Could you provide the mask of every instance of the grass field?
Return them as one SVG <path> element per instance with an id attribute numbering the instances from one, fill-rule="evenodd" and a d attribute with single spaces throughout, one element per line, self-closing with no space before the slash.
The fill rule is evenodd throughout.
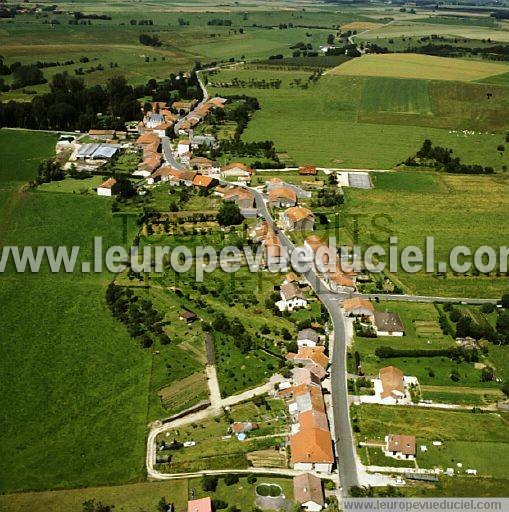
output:
<path id="1" fill-rule="evenodd" d="M 225 485 L 224 481 L 220 480 L 216 491 L 212 493 L 205 493 L 202 489 L 200 479 L 186 480 L 174 480 L 162 482 L 149 482 L 110 487 L 97 487 L 59 491 L 50 491 L 35 493 L 24 493 L 4 495 L 0 496 L 0 507 L 5 512 L 45 512 L 49 510 L 53 512 L 82 512 L 82 502 L 93 499 L 106 505 L 115 505 L 115 512 L 138 512 L 142 510 L 155 510 L 162 496 L 175 506 L 175 512 L 185 512 L 187 508 L 187 502 L 193 491 L 196 498 L 203 497 L 208 494 L 214 499 L 220 499 L 227 502 L 231 506 L 236 506 L 243 510 L 250 510 L 253 504 L 255 496 L 255 488 L 260 482 L 280 485 L 283 489 L 286 496 L 291 499 L 293 495 L 292 479 L 287 478 L 259 477 L 256 483 L 249 484 L 246 477 L 241 477 L 238 483 L 231 486 Z"/>
<path id="2" fill-rule="evenodd" d="M 435 261 L 447 261 L 450 250 L 456 245 L 466 245 L 474 251 L 482 245 L 499 246 L 501 239 L 507 238 L 505 215 L 507 210 L 508 182 L 506 176 L 465 176 L 416 173 L 381 173 L 376 175 L 376 188 L 369 191 L 346 189 L 345 224 L 351 228 L 355 213 L 362 215 L 359 221 L 360 240 L 362 244 L 369 245 L 375 243 L 387 244 L 389 233 L 398 237 L 398 247 L 413 245 L 424 247 L 425 236 L 435 236 Z M 400 270 L 395 277 L 409 292 L 422 294 L 450 296 L 499 297 L 507 288 L 507 279 L 492 272 L 490 276 L 456 275 L 449 272 L 444 279 L 423 271 L 416 273 L 406 273 Z M 390 216 L 384 222 L 383 232 L 370 222 L 375 216 L 381 214 Z M 476 230 L 472 229 L 472 219 L 475 219 Z"/>
<path id="3" fill-rule="evenodd" d="M 296 164 L 313 163 L 322 166 L 385 169 L 391 168 L 416 152 L 424 139 L 429 138 L 438 144 L 453 148 L 465 162 L 478 162 L 498 168 L 509 163 L 508 155 L 497 152 L 497 146 L 505 141 L 504 134 L 484 133 L 488 130 L 507 130 L 509 125 L 503 112 L 509 113 L 509 105 L 505 88 L 461 82 L 423 82 L 374 77 L 333 76 L 326 75 L 304 89 L 296 85 L 296 80 L 305 85 L 310 73 L 295 71 L 240 69 L 221 72 L 208 78 L 213 83 L 229 83 L 234 77 L 249 83 L 250 78 L 269 81 L 275 78 L 283 80 L 280 90 L 251 87 L 239 87 L 210 88 L 219 95 L 246 94 L 257 97 L 262 108 L 255 113 L 243 136 L 245 140 L 273 140 L 279 153 L 287 154 L 285 161 Z M 493 93 L 493 103 L 488 103 L 485 96 L 489 88 Z M 465 134 L 461 130 L 473 130 L 476 134 Z"/>
<path id="4" fill-rule="evenodd" d="M 507 459 L 505 455 L 509 449 L 509 438 L 506 415 L 497 413 L 475 414 L 468 412 L 429 410 L 404 407 L 388 407 L 373 405 L 363 405 L 352 409 L 352 414 L 360 428 L 360 432 L 357 436 L 359 440 L 382 440 L 388 433 L 414 435 L 417 439 L 417 462 L 419 466 L 429 468 L 440 467 L 444 470 L 448 467 L 453 467 L 459 474 L 463 474 L 467 468 L 477 469 L 480 476 L 502 479 L 506 478 L 508 473 Z M 420 452 L 419 445 L 427 445 L 428 452 Z M 442 446 L 432 446 L 434 440 L 442 441 Z M 386 458 L 386 465 L 392 465 L 392 458 Z M 463 467 L 459 468 L 456 463 L 462 463 Z M 501 463 L 493 464 L 495 458 Z"/>
<path id="5" fill-rule="evenodd" d="M 16 274 L 9 266 L 0 281 L 0 301 L 2 305 L 0 336 L 9 342 L 2 345 L 1 380 L 3 384 L 1 403 L 3 429 L 1 490 L 61 488 L 133 481 L 140 477 L 143 463 L 145 425 L 147 416 L 147 396 L 149 357 L 129 337 L 125 329 L 113 319 L 104 302 L 105 287 L 111 277 L 106 274 L 52 274 L 45 268 L 38 274 Z M 122 229 L 112 219 L 108 204 L 92 197 L 32 192 L 20 193 L 17 188 L 20 182 L 34 177 L 38 159 L 52 154 L 54 138 L 44 134 L 0 131 L 0 143 L 2 147 L 2 185 L 15 185 L 3 193 L 4 202 L 0 238 L 4 245 L 81 245 L 80 262 L 91 257 L 93 235 L 103 235 L 105 244 L 122 243 Z"/>
<path id="6" fill-rule="evenodd" d="M 359 58 L 353 59 L 329 71 L 332 75 L 376 76 L 421 79 L 459 81 L 468 81 L 480 79 L 508 72 L 509 67 L 504 64 L 447 58 L 420 54 L 368 54 Z"/>

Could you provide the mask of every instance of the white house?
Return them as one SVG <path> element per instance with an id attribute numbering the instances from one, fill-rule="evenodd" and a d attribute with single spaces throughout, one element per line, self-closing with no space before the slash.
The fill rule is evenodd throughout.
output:
<path id="1" fill-rule="evenodd" d="M 111 196 L 115 194 L 114 188 L 117 183 L 117 181 L 113 178 L 109 178 L 97 187 L 97 194 L 100 196 Z"/>
<path id="2" fill-rule="evenodd" d="M 178 155 L 181 156 L 185 154 L 190 152 L 191 146 L 189 139 L 183 139 L 185 140 L 181 140 L 178 142 L 177 151 Z"/>
<path id="3" fill-rule="evenodd" d="M 296 309 L 303 308 L 307 307 L 307 301 L 299 287 L 294 283 L 290 283 L 286 284 L 282 284 L 280 290 L 281 300 L 276 303 L 276 305 L 280 311 L 292 311 Z"/>

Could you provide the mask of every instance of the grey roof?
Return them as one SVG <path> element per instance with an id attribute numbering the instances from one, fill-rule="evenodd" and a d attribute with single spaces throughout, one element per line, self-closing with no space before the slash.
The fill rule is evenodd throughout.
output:
<path id="1" fill-rule="evenodd" d="M 302 394 L 298 395 L 295 399 L 295 404 L 296 402 L 299 412 L 302 413 L 310 410 L 313 408 L 312 405 L 311 394 L 309 392 Z"/>
<path id="2" fill-rule="evenodd" d="M 402 322 L 398 313 L 386 312 L 375 312 L 374 314 L 375 324 L 378 330 L 390 332 L 404 332 L 404 327 Z"/>
<path id="3" fill-rule="evenodd" d="M 309 328 L 307 328 L 298 332 L 297 340 L 302 340 L 307 339 L 316 342 L 318 341 L 319 337 L 318 333 L 313 329 Z"/>
<path id="4" fill-rule="evenodd" d="M 210 135 L 198 135 L 194 136 L 194 134 L 191 138 L 191 142 L 192 144 L 205 145 L 210 146 L 215 144 L 216 143 L 216 139 L 214 136 Z"/>
<path id="5" fill-rule="evenodd" d="M 148 115 L 149 121 L 154 123 L 158 123 L 159 124 L 164 122 L 164 116 L 161 114 L 150 112 Z"/>
<path id="6" fill-rule="evenodd" d="M 289 283 L 285 284 L 283 284 L 280 288 L 282 297 L 286 300 L 290 300 L 294 298 L 301 298 L 303 299 L 304 297 L 301 290 L 300 290 L 299 286 L 294 283 Z"/>
<path id="7" fill-rule="evenodd" d="M 98 158 L 110 158 L 117 152 L 120 147 L 119 145 L 104 144 L 98 143 L 89 143 L 83 145 L 77 150 L 76 155 L 77 158 L 87 158 L 91 159 Z"/>
<path id="8" fill-rule="evenodd" d="M 365 189 L 371 189 L 371 184 L 369 176 L 367 173 L 354 173 L 350 172 L 348 175 L 348 180 L 350 188 L 351 187 Z"/>

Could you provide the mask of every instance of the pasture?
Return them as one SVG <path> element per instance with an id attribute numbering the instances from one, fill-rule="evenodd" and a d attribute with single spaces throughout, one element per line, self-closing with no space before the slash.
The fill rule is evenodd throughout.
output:
<path id="1" fill-rule="evenodd" d="M 331 75 L 373 76 L 437 80 L 460 81 L 469 81 L 481 79 L 494 75 L 502 74 L 509 71 L 509 65 L 490 62 L 456 59 L 419 54 L 367 54 L 347 62 L 329 71 Z"/>
<path id="2" fill-rule="evenodd" d="M 72 487 L 134 481 L 140 477 L 143 463 L 145 429 L 147 414 L 147 393 L 150 357 L 128 335 L 126 330 L 111 315 L 104 302 L 105 288 L 111 277 L 107 272 L 96 274 L 51 274 L 44 265 L 38 274 L 17 274 L 9 265 L 0 281 L 0 300 L 2 307 L 0 334 L 3 340 L 1 375 L 3 386 L 1 405 L 4 433 L 1 449 L 3 455 L 1 481 L 2 491 Z M 2 213 L 2 245 L 80 245 L 78 264 L 91 258 L 93 235 L 103 235 L 105 245 L 122 243 L 122 228 L 112 220 L 109 204 L 96 198 L 75 195 L 32 192 L 19 193 L 16 189 L 2 193 L 6 206 Z M 18 184 L 35 176 L 37 162 L 53 153 L 54 136 L 1 130 L 0 135 L 2 146 L 2 183 Z M 127 233 L 134 234 L 131 225 Z"/>

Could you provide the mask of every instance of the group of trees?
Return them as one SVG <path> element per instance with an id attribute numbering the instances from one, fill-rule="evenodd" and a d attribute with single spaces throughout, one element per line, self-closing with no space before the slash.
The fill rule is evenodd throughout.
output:
<path id="1" fill-rule="evenodd" d="M 246 330 L 244 324 L 237 318 L 227 318 L 222 312 L 218 312 L 215 317 L 210 327 L 215 331 L 220 332 L 228 336 L 231 336 L 235 345 L 241 352 L 245 354 L 256 348 L 255 342 Z"/>
<path id="2" fill-rule="evenodd" d="M 137 99 L 140 91 L 128 84 L 125 78 L 119 77 L 110 79 L 105 86 L 96 85 L 91 87 L 85 87 L 83 79 L 71 76 L 65 72 L 54 75 L 50 83 L 50 92 L 33 98 L 32 102 L 14 102 L 0 103 L 0 126 L 18 127 L 34 129 L 73 130 L 87 131 L 91 128 L 125 129 L 126 121 L 139 120 L 142 116 L 141 107 Z M 98 113 L 103 113 L 102 118 L 98 120 Z"/>
<path id="3" fill-rule="evenodd" d="M 219 208 L 216 218 L 217 221 L 220 226 L 229 226 L 242 224 L 244 219 L 237 204 L 232 201 L 222 201 Z"/>
<path id="4" fill-rule="evenodd" d="M 200 86 L 196 73 L 201 67 L 200 63 L 196 63 L 194 69 L 188 74 L 181 72 L 177 74 L 172 73 L 168 78 L 159 82 L 154 79 L 149 80 L 146 85 L 142 87 L 144 93 L 137 97 L 147 96 L 151 96 L 153 101 L 160 101 L 177 100 L 183 98 L 188 99 L 192 98 L 200 100 L 204 97 Z"/>
<path id="5" fill-rule="evenodd" d="M 52 181 L 59 181 L 65 179 L 65 172 L 61 168 L 57 161 L 53 158 L 49 158 L 41 162 L 38 167 L 37 180 L 36 179 L 37 184 L 48 183 Z"/>
<path id="6" fill-rule="evenodd" d="M 410 166 L 431 165 L 440 170 L 450 173 L 477 174 L 494 174 L 494 169 L 490 166 L 483 166 L 476 164 L 462 164 L 460 157 L 454 157 L 452 149 L 439 146 L 433 146 L 432 141 L 426 138 L 421 148 L 414 156 L 407 159 L 403 164 Z"/>
<path id="7" fill-rule="evenodd" d="M 388 346 L 380 346 L 375 349 L 375 355 L 380 358 L 414 358 L 443 357 L 447 357 L 457 363 L 464 362 L 479 362 L 479 353 L 477 349 L 473 348 L 453 347 L 446 349 L 398 349 Z"/>
<path id="8" fill-rule="evenodd" d="M 317 196 L 316 200 L 312 200 L 312 207 L 328 207 L 339 206 L 344 203 L 344 196 L 340 190 L 336 187 L 337 188 L 323 188 L 319 190 Z"/>
<path id="9" fill-rule="evenodd" d="M 144 45 L 148 46 L 159 47 L 163 44 L 162 43 L 157 35 L 141 34 L 139 36 L 139 42 Z"/>
<path id="10" fill-rule="evenodd" d="M 148 348 L 152 346 L 155 339 L 159 339 L 162 344 L 166 344 L 170 343 L 170 339 L 164 331 L 163 327 L 164 323 L 164 316 L 155 309 L 150 301 L 145 299 L 141 299 L 130 289 L 117 286 L 113 283 L 110 283 L 106 292 L 106 301 L 114 317 L 126 325 L 129 333 L 133 338 L 137 339 L 143 348 Z"/>

